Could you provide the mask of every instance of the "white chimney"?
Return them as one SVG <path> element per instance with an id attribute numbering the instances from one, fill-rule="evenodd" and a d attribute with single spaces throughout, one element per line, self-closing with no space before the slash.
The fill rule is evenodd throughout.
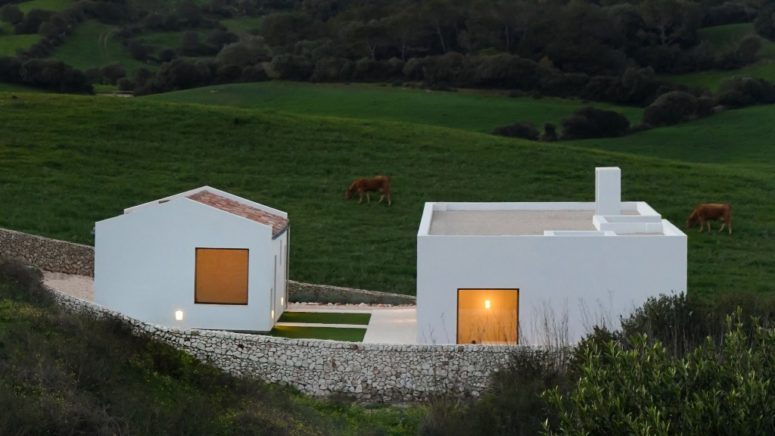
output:
<path id="1" fill-rule="evenodd" d="M 595 211 L 596 215 L 621 215 L 621 170 L 617 167 L 598 167 L 595 171 Z"/>

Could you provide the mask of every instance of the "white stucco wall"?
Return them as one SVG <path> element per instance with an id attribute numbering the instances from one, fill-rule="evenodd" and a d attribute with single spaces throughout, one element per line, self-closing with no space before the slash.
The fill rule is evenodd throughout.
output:
<path id="1" fill-rule="evenodd" d="M 641 304 L 650 296 L 686 290 L 686 267 L 687 257 L 686 236 L 667 221 L 662 221 L 664 235 L 614 235 L 610 232 L 587 232 L 585 236 L 559 233 L 555 236 L 467 236 L 429 235 L 427 231 L 431 219 L 433 204 L 427 204 L 417 241 L 417 302 L 418 344 L 452 344 L 456 342 L 457 290 L 461 288 L 495 289 L 500 288 L 518 288 L 521 344 L 540 345 L 548 343 L 547 336 L 554 337 L 555 333 L 545 328 L 545 319 L 560 325 L 567 316 L 568 341 L 577 342 L 594 324 L 615 322 Z"/>
<path id="2" fill-rule="evenodd" d="M 211 207 L 184 197 L 175 197 L 167 202 L 150 207 L 137 208 L 129 213 L 96 223 L 95 240 L 95 302 L 139 320 L 160 325 L 189 328 L 268 331 L 272 328 L 270 291 L 273 285 L 273 247 L 280 243 L 272 241 L 270 227 Z M 249 250 L 249 284 L 247 305 L 194 304 L 195 248 L 244 248 Z M 175 321 L 175 310 L 184 311 L 184 320 Z M 275 319 L 283 312 L 278 306 L 275 310 Z M 287 236 L 280 236 L 276 241 Z"/>

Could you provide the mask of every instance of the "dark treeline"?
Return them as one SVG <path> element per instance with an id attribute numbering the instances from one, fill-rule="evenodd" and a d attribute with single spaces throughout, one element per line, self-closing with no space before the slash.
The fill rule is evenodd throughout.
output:
<path id="1" fill-rule="evenodd" d="M 144 94 L 211 84 L 274 79 L 326 82 L 369 81 L 410 82 L 437 89 L 460 87 L 507 89 L 537 95 L 563 96 L 641 106 L 649 105 L 659 96 L 677 88 L 657 81 L 655 74 L 738 68 L 757 60 L 761 37 L 753 35 L 722 51 L 701 42 L 697 31 L 704 26 L 754 21 L 757 31 L 765 38 L 775 38 L 772 6 L 764 0 L 591 0 L 472 0 L 218 0 L 151 3 L 138 0 L 80 0 L 64 11 L 55 14 L 33 10 L 23 15 L 13 0 L 0 0 L 0 18 L 12 24 L 17 33 L 37 32 L 45 36 L 38 44 L 20 53 L 22 59 L 46 57 L 83 19 L 92 18 L 119 26 L 118 36 L 134 58 L 150 65 L 131 76 L 116 65 L 85 72 L 91 81 L 118 84 L 122 89 Z M 180 47 L 154 48 L 141 40 L 144 32 L 183 31 Z M 220 22 L 226 18 L 261 17 L 260 26 L 244 34 L 233 34 Z"/>

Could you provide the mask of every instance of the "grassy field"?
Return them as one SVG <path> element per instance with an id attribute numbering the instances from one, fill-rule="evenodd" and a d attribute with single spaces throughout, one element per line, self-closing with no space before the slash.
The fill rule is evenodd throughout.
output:
<path id="1" fill-rule="evenodd" d="M 282 326 L 278 325 L 273 328 L 269 334 L 272 336 L 299 339 L 322 339 L 353 342 L 362 342 L 366 332 L 366 328 L 344 328 L 322 327 L 310 327 Z"/>
<path id="2" fill-rule="evenodd" d="M 152 99 L 120 99 L 26 94 L 16 101 L 0 95 L 0 203 L 4 204 L 0 226 L 91 244 L 93 222 L 119 214 L 123 208 L 205 184 L 209 184 L 289 212 L 294 231 L 290 276 L 297 280 L 414 294 L 416 233 L 424 201 L 591 201 L 594 197 L 594 166 L 617 165 L 623 169 L 623 198 L 648 201 L 668 219 L 681 226 L 693 205 L 701 201 L 730 201 L 735 207 L 735 235 L 689 233 L 689 292 L 700 294 L 740 290 L 775 292 L 775 236 L 773 190 L 775 174 L 766 120 L 775 115 L 775 107 L 751 108 L 668 129 L 658 129 L 615 140 L 544 144 L 496 137 L 463 130 L 408 123 L 328 118 L 225 107 L 162 103 Z M 342 194 L 352 177 L 388 173 L 394 180 L 394 206 L 344 201 Z M 710 124 L 715 122 L 721 130 L 696 139 Z"/>
<path id="3" fill-rule="evenodd" d="M 9 83 L 0 82 L 0 92 L 15 92 L 36 93 L 45 92 L 39 89 L 28 87 L 21 85 Z"/>
<path id="4" fill-rule="evenodd" d="M 312 323 L 335 324 L 347 324 L 368 325 L 371 315 L 367 313 L 349 313 L 317 312 L 292 312 L 286 311 L 280 317 L 279 322 Z"/>
<path id="5" fill-rule="evenodd" d="M 34 9 L 37 9 L 57 12 L 65 9 L 75 2 L 72 0 L 31 0 L 29 1 L 25 1 L 18 4 L 19 9 L 25 14 Z"/>
<path id="6" fill-rule="evenodd" d="M 199 435 L 272 434 L 315 435 L 414 434 L 425 410 L 421 407 L 365 407 L 341 401 L 333 402 L 309 398 L 284 387 L 247 379 L 237 379 L 170 347 L 145 338 L 132 336 L 128 328 L 110 320 L 97 320 L 87 315 L 64 313 L 31 281 L 0 263 L 0 406 L 3 412 L 0 422 L 0 434 L 158 434 Z"/>
<path id="7" fill-rule="evenodd" d="M 51 57 L 62 61 L 74 67 L 84 70 L 91 68 L 96 68 L 117 63 L 122 65 L 130 73 L 139 68 L 146 65 L 130 57 L 129 50 L 113 37 L 114 27 L 94 20 L 88 20 L 79 24 L 74 31 L 65 41 L 62 45 L 56 48 Z"/>
<path id="8" fill-rule="evenodd" d="M 766 79 L 775 82 L 775 43 L 762 38 L 762 47 L 759 52 L 760 61 L 742 68 L 733 70 L 706 71 L 676 75 L 663 75 L 662 78 L 670 82 L 708 89 L 713 91 L 717 90 L 719 85 L 726 79 L 738 76 L 747 76 Z M 734 49 L 744 37 L 755 34 L 752 23 L 739 23 L 705 28 L 699 31 L 701 41 L 708 43 L 717 51 L 721 52 Z"/>
<path id="9" fill-rule="evenodd" d="M 242 17 L 223 20 L 221 22 L 228 30 L 238 35 L 252 34 L 254 30 L 257 31 L 260 27 L 263 17 Z"/>
<path id="10" fill-rule="evenodd" d="M 557 123 L 582 105 L 579 101 L 548 98 L 539 99 L 527 98 L 507 98 L 496 94 L 489 95 L 470 91 L 452 92 L 429 91 L 368 84 L 354 84 L 350 85 L 330 84 L 321 85 L 301 83 L 271 81 L 259 83 L 240 84 L 205 87 L 150 96 L 144 99 L 172 102 L 218 105 L 296 113 L 302 115 L 315 115 L 376 120 L 398 121 L 455 128 L 490 133 L 495 127 L 519 121 L 531 121 L 540 129 L 545 122 Z M 610 108 L 622 112 L 634 123 L 640 122 L 643 113 L 641 108 L 619 107 L 596 103 L 595 107 Z"/>
<path id="11" fill-rule="evenodd" d="M 0 34 L 0 56 L 15 56 L 18 50 L 27 48 L 38 42 L 41 38 L 41 36 L 37 34 L 29 34 L 16 35 Z"/>

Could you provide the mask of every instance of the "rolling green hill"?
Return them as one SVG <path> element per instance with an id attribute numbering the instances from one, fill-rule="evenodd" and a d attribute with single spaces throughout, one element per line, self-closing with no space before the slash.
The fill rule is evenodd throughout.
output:
<path id="1" fill-rule="evenodd" d="M 123 208 L 207 183 L 289 212 L 294 231 L 290 276 L 298 280 L 413 293 L 415 284 L 415 236 L 424 201 L 521 201 L 592 200 L 595 165 L 617 165 L 623 168 L 624 199 L 646 200 L 667 218 L 681 225 L 694 203 L 701 201 L 731 201 L 735 207 L 735 235 L 690 233 L 690 291 L 699 294 L 740 290 L 775 292 L 775 238 L 772 166 L 766 151 L 759 160 L 735 158 L 735 149 L 768 149 L 769 142 L 753 136 L 728 144 L 728 136 L 705 136 L 716 158 L 699 164 L 692 151 L 674 154 L 668 159 L 656 158 L 646 144 L 665 140 L 659 129 L 609 142 L 539 143 L 502 138 L 458 129 L 385 121 L 330 118 L 226 107 L 175 104 L 145 99 L 125 99 L 25 94 L 15 101 L 0 95 L 0 201 L 4 206 L 0 226 L 91 244 L 92 222 L 121 213 Z M 394 206 L 345 202 L 342 192 L 353 177 L 387 173 L 394 179 Z M 757 112 L 773 108 L 753 108 L 734 112 L 722 125 L 730 131 L 744 131 L 759 123 Z M 672 133 L 674 148 L 695 133 L 693 122 Z M 628 144 L 642 144 L 628 151 Z"/>
<path id="2" fill-rule="evenodd" d="M 406 122 L 449 127 L 482 132 L 490 132 L 496 127 L 519 121 L 530 121 L 540 129 L 545 122 L 558 123 L 584 104 L 580 101 L 551 98 L 535 99 L 527 97 L 509 98 L 500 93 L 489 93 L 473 91 L 448 92 L 423 90 L 366 84 L 315 84 L 271 81 L 267 82 L 204 87 L 155 95 L 142 98 L 148 100 L 228 106 L 261 109 L 305 115 L 313 115 Z M 594 103 L 596 107 L 612 109 L 622 112 L 634 124 L 640 122 L 643 109 Z"/>
<path id="3" fill-rule="evenodd" d="M 100 67 L 117 63 L 123 65 L 127 71 L 131 72 L 146 65 L 131 57 L 127 48 L 113 37 L 114 27 L 94 20 L 88 20 L 79 24 L 62 45 L 56 48 L 51 56 L 81 70 Z"/>

